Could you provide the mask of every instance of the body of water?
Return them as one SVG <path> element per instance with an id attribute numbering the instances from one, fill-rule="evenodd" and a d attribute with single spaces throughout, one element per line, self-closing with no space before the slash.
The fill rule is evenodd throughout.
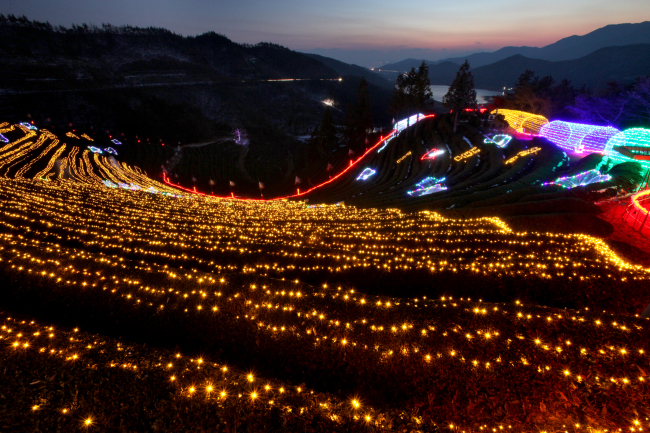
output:
<path id="1" fill-rule="evenodd" d="M 430 88 L 433 94 L 433 98 L 437 101 L 441 101 L 448 91 L 449 86 L 443 85 L 431 85 Z M 477 101 L 480 105 L 489 102 L 484 98 L 488 96 L 500 95 L 501 92 L 482 89 L 475 89 L 477 94 Z"/>

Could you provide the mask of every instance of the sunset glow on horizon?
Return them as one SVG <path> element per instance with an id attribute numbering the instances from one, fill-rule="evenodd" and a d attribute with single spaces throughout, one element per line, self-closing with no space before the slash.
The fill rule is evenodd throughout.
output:
<path id="1" fill-rule="evenodd" d="M 650 10 L 646 0 L 622 0 L 618 2 L 575 0 L 522 3 L 509 0 L 489 2 L 475 0 L 453 3 L 438 1 L 410 0 L 406 2 L 354 0 L 333 0 L 329 2 L 286 0 L 271 2 L 256 0 L 213 2 L 202 0 L 177 1 L 173 0 L 116 0 L 109 2 L 78 0 L 62 0 L 55 3 L 47 0 L 7 1 L 0 10 L 3 14 L 25 15 L 29 19 L 67 26 L 81 23 L 164 27 L 182 35 L 195 35 L 210 31 L 220 33 L 239 43 L 274 42 L 298 51 L 341 57 L 345 51 L 352 56 L 357 52 L 363 66 L 376 66 L 387 61 L 398 61 L 410 56 L 434 60 L 470 52 L 491 51 L 507 46 L 544 46 L 573 35 L 583 35 L 609 24 L 634 23 L 650 20 Z M 364 53 L 375 52 L 376 61 L 365 60 Z M 379 61 L 382 51 L 386 60 Z"/>

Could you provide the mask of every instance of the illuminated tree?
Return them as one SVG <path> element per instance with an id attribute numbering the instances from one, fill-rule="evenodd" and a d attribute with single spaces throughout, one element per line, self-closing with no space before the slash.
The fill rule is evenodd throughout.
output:
<path id="1" fill-rule="evenodd" d="M 467 59 L 457 73 L 457 75 L 449 89 L 448 93 L 443 98 L 443 105 L 454 112 L 454 125 L 453 132 L 456 133 L 459 112 L 467 108 L 475 108 L 477 104 L 476 97 L 476 92 L 474 89 L 474 83 L 473 74 L 469 72 L 470 66 Z"/>

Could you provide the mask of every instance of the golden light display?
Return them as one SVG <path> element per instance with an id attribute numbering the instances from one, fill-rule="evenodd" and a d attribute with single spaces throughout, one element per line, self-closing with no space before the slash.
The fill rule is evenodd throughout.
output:
<path id="1" fill-rule="evenodd" d="M 396 163 L 400 163 L 405 159 L 413 153 L 410 151 L 408 151 L 408 152 L 396 161 Z"/>
<path id="2" fill-rule="evenodd" d="M 496 115 L 500 114 L 504 116 L 506 122 L 515 130 L 520 133 L 539 135 L 542 127 L 550 121 L 543 116 L 517 110 L 503 109 L 497 109 L 491 113 Z"/>
<path id="3" fill-rule="evenodd" d="M 0 270 L 8 277 L 5 298 L 103 321 L 114 316 L 133 328 L 144 322 L 175 342 L 175 332 L 214 348 L 234 344 L 290 371 L 308 372 L 301 377 L 343 377 L 355 386 L 347 399 L 319 392 L 312 385 L 270 379 L 266 375 L 228 365 L 210 355 L 187 355 L 128 345 L 115 340 L 3 317 L 0 339 L 6 359 L 71 364 L 149 376 L 174 388 L 174 399 L 204 399 L 215 406 L 239 400 L 249 408 L 276 407 L 301 413 L 307 406 L 334 423 L 354 420 L 380 430 L 398 429 L 398 420 L 468 432 L 497 431 L 583 431 L 649 428 L 650 325 L 634 315 L 635 306 L 647 303 L 650 269 L 625 262 L 602 240 L 584 235 L 514 232 L 499 218 L 453 220 L 432 212 L 403 213 L 395 209 L 362 209 L 340 205 L 309 206 L 299 201 L 240 201 L 183 195 L 174 197 L 121 188 L 107 188 L 104 180 L 158 187 L 139 170 L 57 143 L 52 135 L 3 124 L 12 140 L 0 156 L 0 202 Z M 445 281 L 485 282 L 485 289 L 497 284 L 510 297 L 509 283 L 525 298 L 554 300 L 559 295 L 579 304 L 577 309 L 562 309 L 520 301 L 486 302 L 481 296 L 451 295 L 473 287 L 443 287 Z M 86 420 L 101 426 L 102 415 L 72 404 L 38 400 L 36 396 L 25 409 L 34 417 L 71 412 L 81 427 Z M 394 296 L 363 290 L 345 282 L 358 273 Z M 405 296 L 410 275 L 427 277 L 417 295 Z M 403 279 L 398 288 L 387 287 L 389 278 Z M 58 151 L 68 163 L 50 164 Z M 393 408 L 385 404 L 400 395 Z M 572 290 L 590 290 L 573 296 Z M 623 297 L 620 305 L 609 301 Z M 298 397 L 302 404 L 288 403 Z"/>
<path id="4" fill-rule="evenodd" d="M 78 142 L 82 139 L 72 132 L 66 133 L 66 137 L 75 139 L 72 146 L 62 142 L 53 134 L 46 130 L 35 131 L 22 125 L 11 125 L 4 123 L 0 127 L 11 138 L 10 142 L 0 149 L 0 176 L 11 179 L 33 178 L 46 180 L 63 179 L 115 188 L 142 189 L 152 192 L 171 194 L 180 194 L 180 191 L 165 184 L 151 179 L 139 169 L 117 161 L 114 157 L 93 153 Z M 93 140 L 83 133 L 82 138 L 88 141 Z"/>
<path id="5" fill-rule="evenodd" d="M 533 148 L 522 151 L 513 157 L 505 161 L 505 164 L 510 164 L 514 162 L 521 157 L 523 157 L 529 155 L 534 154 L 540 151 L 542 149 L 539 147 L 533 147 Z"/>
<path id="6" fill-rule="evenodd" d="M 474 147 L 469 150 L 455 157 L 454 158 L 455 161 L 459 162 L 463 160 L 467 159 L 479 153 L 480 153 L 480 149 L 478 147 Z"/>

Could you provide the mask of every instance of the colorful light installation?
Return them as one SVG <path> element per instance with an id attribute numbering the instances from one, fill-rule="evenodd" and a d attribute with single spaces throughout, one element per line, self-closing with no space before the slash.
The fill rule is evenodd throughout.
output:
<path id="1" fill-rule="evenodd" d="M 37 131 L 38 131 L 38 128 L 35 126 L 27 122 L 22 122 L 18 125 L 20 125 L 30 130 Z"/>
<path id="2" fill-rule="evenodd" d="M 543 116 L 522 111 L 505 109 L 498 109 L 493 112 L 493 114 L 502 114 L 509 125 L 518 132 L 527 134 L 540 135 L 540 131 L 543 126 L 549 123 L 548 119 Z"/>
<path id="3" fill-rule="evenodd" d="M 116 150 L 110 147 L 106 148 L 105 147 L 104 151 L 110 154 L 112 154 L 117 156 L 118 154 Z"/>
<path id="4" fill-rule="evenodd" d="M 579 153 L 592 153 L 597 152 L 604 153 L 608 142 L 612 137 L 616 136 L 619 132 L 616 128 L 560 121 L 554 121 L 542 126 L 540 135 L 567 151 Z"/>
<path id="5" fill-rule="evenodd" d="M 379 148 L 382 149 L 386 146 L 386 142 L 393 138 L 397 135 L 397 131 L 393 130 L 388 136 L 384 137 L 382 136 L 380 140 L 354 161 L 350 161 L 350 165 L 337 174 L 333 176 L 329 179 L 304 191 L 300 191 L 299 193 L 285 196 L 280 196 L 268 199 L 245 198 L 228 196 L 219 197 L 217 196 L 212 196 L 219 198 L 242 201 L 270 201 L 283 200 L 290 198 L 302 197 L 337 180 L 356 167 L 365 157 Z M 163 173 L 163 179 L 164 183 L 173 187 L 179 190 L 198 195 L 206 195 L 196 191 L 171 182 L 168 176 Z M 435 117 L 435 114 L 430 114 L 428 115 L 418 115 L 418 120 L 423 120 L 429 118 Z"/>
<path id="6" fill-rule="evenodd" d="M 3 134 L 0 134 L 0 141 L 5 142 L 3 143 L 8 143 L 9 141 L 8 137 L 7 139 Z"/>
<path id="7" fill-rule="evenodd" d="M 405 129 L 409 126 L 413 125 L 419 121 L 419 120 L 423 120 L 426 116 L 421 113 L 418 113 L 418 114 L 411 116 L 408 118 L 398 121 L 394 126 L 394 130 L 398 133 Z"/>
<path id="8" fill-rule="evenodd" d="M 495 144 L 500 148 L 505 148 L 509 143 L 512 139 L 512 136 L 505 134 L 497 134 L 499 135 L 495 135 L 491 138 L 486 138 L 484 141 L 485 144 L 489 144 L 491 143 Z"/>
<path id="9" fill-rule="evenodd" d="M 357 180 L 364 180 L 364 181 L 377 172 L 373 169 L 367 168 L 362 171 L 362 172 L 357 178 Z"/>
<path id="10" fill-rule="evenodd" d="M 650 130 L 642 128 L 630 128 L 613 136 L 607 143 L 605 149 L 605 155 L 617 163 L 633 161 L 640 163 L 646 169 L 650 169 Z"/>
<path id="11" fill-rule="evenodd" d="M 103 153 L 102 149 L 98 148 L 94 146 L 88 146 L 88 149 L 92 152 L 97 154 L 101 154 Z"/>
<path id="12" fill-rule="evenodd" d="M 444 177 L 440 179 L 433 177 L 427 177 L 417 184 L 416 185 L 416 190 L 408 191 L 407 194 L 414 197 L 417 197 L 426 195 L 448 189 L 440 183 L 446 179 Z"/>
<path id="13" fill-rule="evenodd" d="M 121 145 L 122 144 L 119 140 L 115 139 L 110 140 L 115 144 L 117 145 Z"/>
<path id="14" fill-rule="evenodd" d="M 611 176 L 607 174 L 601 174 L 597 169 L 591 169 L 593 170 L 586 171 L 570 177 L 567 176 L 558 178 L 556 181 L 542 184 L 545 185 L 559 185 L 565 188 L 570 189 L 580 186 L 588 185 L 594 183 L 605 182 L 611 180 Z"/>
<path id="15" fill-rule="evenodd" d="M 422 156 L 421 160 L 430 159 L 434 159 L 438 156 L 446 152 L 444 150 L 434 149 Z"/>
<path id="16" fill-rule="evenodd" d="M 393 130 L 389 136 L 384 139 L 384 145 L 378 149 L 377 153 L 379 153 L 386 148 L 390 141 L 397 136 Z"/>
<path id="17" fill-rule="evenodd" d="M 436 185 L 426 188 L 407 192 L 410 196 L 415 197 L 423 196 L 438 192 L 445 190 L 447 190 L 447 187 L 446 187 L 441 184 L 436 184 Z"/>

